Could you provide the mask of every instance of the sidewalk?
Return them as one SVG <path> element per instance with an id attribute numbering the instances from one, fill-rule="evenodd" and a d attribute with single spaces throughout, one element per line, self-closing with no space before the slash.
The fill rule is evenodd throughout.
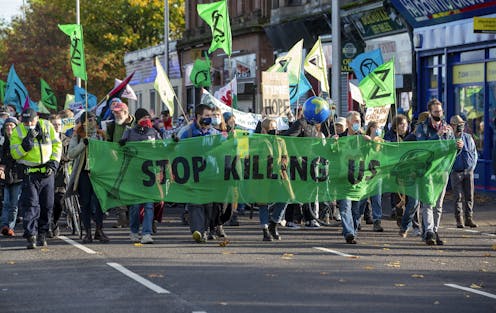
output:
<path id="1" fill-rule="evenodd" d="M 493 232 L 496 231 L 496 193 L 480 192 L 482 191 L 475 191 L 474 210 L 474 219 L 478 225 L 482 227 L 487 226 L 493 226 L 494 228 Z M 455 224 L 454 212 L 455 210 L 454 206 L 455 198 L 451 190 L 448 189 L 446 193 L 445 199 L 443 207 L 443 212 L 442 225 L 452 224 L 451 223 Z"/>

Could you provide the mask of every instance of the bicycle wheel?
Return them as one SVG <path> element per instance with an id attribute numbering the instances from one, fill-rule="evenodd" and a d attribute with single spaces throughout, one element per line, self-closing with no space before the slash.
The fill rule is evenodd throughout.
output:
<path id="1" fill-rule="evenodd" d="M 67 211 L 68 223 L 72 229 L 72 234 L 74 235 L 78 235 L 80 239 L 81 237 L 82 239 L 81 224 L 79 213 L 79 203 L 77 197 L 78 196 L 69 196 L 64 199 Z"/>

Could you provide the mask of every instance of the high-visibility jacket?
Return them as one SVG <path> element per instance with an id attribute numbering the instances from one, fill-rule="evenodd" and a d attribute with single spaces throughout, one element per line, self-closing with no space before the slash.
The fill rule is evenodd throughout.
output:
<path id="1" fill-rule="evenodd" d="M 62 144 L 52 124 L 46 120 L 40 119 L 38 122 L 41 128 L 41 136 L 33 139 L 34 145 L 32 149 L 26 152 L 22 147 L 22 140 L 26 137 L 29 130 L 22 122 L 12 131 L 10 148 L 12 157 L 17 160 L 18 163 L 31 167 L 35 167 L 43 165 L 50 161 L 60 162 L 62 150 Z"/>

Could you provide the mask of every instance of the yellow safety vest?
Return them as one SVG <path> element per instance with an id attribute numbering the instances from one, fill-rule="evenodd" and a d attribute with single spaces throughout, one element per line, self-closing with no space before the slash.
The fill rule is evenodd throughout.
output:
<path id="1" fill-rule="evenodd" d="M 38 122 L 41 128 L 41 141 L 34 137 L 34 146 L 30 151 L 26 152 L 22 147 L 22 141 L 27 135 L 29 129 L 21 122 L 13 131 L 11 137 L 10 151 L 12 156 L 19 163 L 31 167 L 37 167 L 45 164 L 49 161 L 53 161 L 60 162 L 62 150 L 62 144 L 52 124 L 46 120 L 40 119 Z"/>

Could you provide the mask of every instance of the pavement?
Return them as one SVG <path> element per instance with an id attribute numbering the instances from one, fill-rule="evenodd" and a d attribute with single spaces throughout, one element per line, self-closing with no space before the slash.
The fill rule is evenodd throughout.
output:
<path id="1" fill-rule="evenodd" d="M 116 220 L 112 215 L 105 221 L 107 233 L 112 241 L 108 244 L 93 243 L 82 246 L 79 239 L 63 231 L 60 238 L 49 240 L 49 247 L 32 250 L 26 250 L 23 238 L 0 238 L 0 313 L 17 312 L 213 312 L 395 312 L 496 312 L 496 194 L 476 193 L 475 218 L 480 227 L 473 229 L 457 229 L 453 213 L 453 196 L 447 192 L 441 234 L 446 242 L 444 246 L 427 246 L 417 237 L 399 238 L 396 222 L 385 218 L 383 222 L 385 233 L 372 232 L 372 225 L 364 225 L 356 245 L 346 245 L 338 227 L 323 227 L 313 230 L 303 228 L 298 230 L 281 229 L 282 241 L 263 242 L 256 211 L 252 220 L 248 215 L 240 217 L 240 227 L 226 227 L 228 240 L 216 240 L 201 244 L 194 244 L 188 229 L 180 220 L 181 207 L 168 208 L 152 245 L 130 244 L 128 229 L 114 229 L 109 226 Z M 384 215 L 389 216 L 390 211 L 385 204 Z"/>

